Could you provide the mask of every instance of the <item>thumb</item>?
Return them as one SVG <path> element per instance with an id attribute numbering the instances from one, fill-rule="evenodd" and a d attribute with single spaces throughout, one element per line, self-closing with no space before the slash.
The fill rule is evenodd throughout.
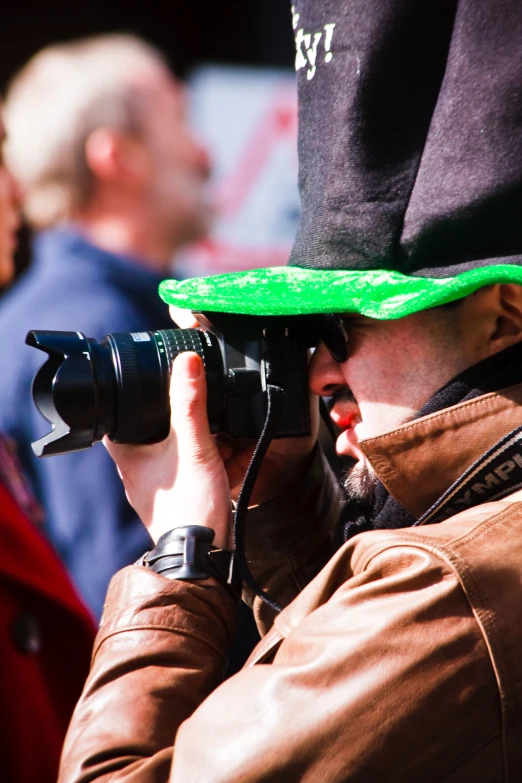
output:
<path id="1" fill-rule="evenodd" d="M 172 425 L 178 437 L 178 448 L 182 451 L 189 451 L 195 458 L 207 458 L 217 450 L 209 428 L 206 402 L 207 396 L 206 381 L 203 362 L 197 354 L 192 352 L 183 352 L 176 357 L 173 366 L 170 390 L 171 416 Z"/>

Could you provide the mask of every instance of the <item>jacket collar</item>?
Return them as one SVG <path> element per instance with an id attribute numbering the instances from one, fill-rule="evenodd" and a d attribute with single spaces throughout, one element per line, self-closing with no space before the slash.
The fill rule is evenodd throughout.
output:
<path id="1" fill-rule="evenodd" d="M 361 447 L 380 480 L 391 494 L 403 507 L 417 518 L 427 511 L 446 489 L 488 449 L 504 436 L 522 424 L 522 382 L 497 392 L 486 394 L 408 423 L 391 432 L 361 442 Z"/>

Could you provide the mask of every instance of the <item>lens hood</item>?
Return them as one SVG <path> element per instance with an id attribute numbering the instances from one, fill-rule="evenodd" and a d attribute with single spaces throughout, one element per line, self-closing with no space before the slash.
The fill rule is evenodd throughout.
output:
<path id="1" fill-rule="evenodd" d="M 36 374 L 32 388 L 33 398 L 39 411 L 52 426 L 52 430 L 31 445 L 36 456 L 56 455 L 89 448 L 96 439 L 97 421 L 97 411 L 96 388 L 91 357 L 91 341 L 79 332 L 64 332 L 30 331 L 26 338 L 26 343 L 48 354 L 48 359 Z"/>

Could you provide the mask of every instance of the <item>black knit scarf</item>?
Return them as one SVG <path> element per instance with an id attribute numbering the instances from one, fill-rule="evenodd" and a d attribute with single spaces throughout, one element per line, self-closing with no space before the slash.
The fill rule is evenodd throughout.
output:
<path id="1" fill-rule="evenodd" d="M 472 366 L 445 385 L 427 402 L 414 418 L 415 419 L 440 411 L 460 403 L 510 386 L 522 381 L 522 342 Z M 378 481 L 371 501 L 364 503 L 348 499 L 337 528 L 337 537 L 339 545 L 358 533 L 375 529 L 398 529 L 414 525 L 417 519 L 405 509 L 395 500 L 382 483 Z"/>

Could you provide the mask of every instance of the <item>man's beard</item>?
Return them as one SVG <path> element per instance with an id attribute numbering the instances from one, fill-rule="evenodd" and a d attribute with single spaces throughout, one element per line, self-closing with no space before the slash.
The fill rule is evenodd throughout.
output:
<path id="1" fill-rule="evenodd" d="M 365 462 L 356 462 L 353 467 L 349 468 L 343 477 L 341 483 L 349 498 L 364 503 L 370 503 L 373 499 L 375 489 L 378 483 L 378 479 L 370 465 Z M 337 402 L 351 402 L 357 405 L 357 401 L 351 389 L 347 386 L 342 386 L 335 389 L 327 402 L 328 409 L 331 411 Z"/>
<path id="2" fill-rule="evenodd" d="M 377 477 L 370 465 L 365 462 L 357 462 L 346 474 L 342 480 L 342 484 L 349 498 L 360 502 L 369 503 L 373 500 L 374 494 L 378 481 Z"/>

